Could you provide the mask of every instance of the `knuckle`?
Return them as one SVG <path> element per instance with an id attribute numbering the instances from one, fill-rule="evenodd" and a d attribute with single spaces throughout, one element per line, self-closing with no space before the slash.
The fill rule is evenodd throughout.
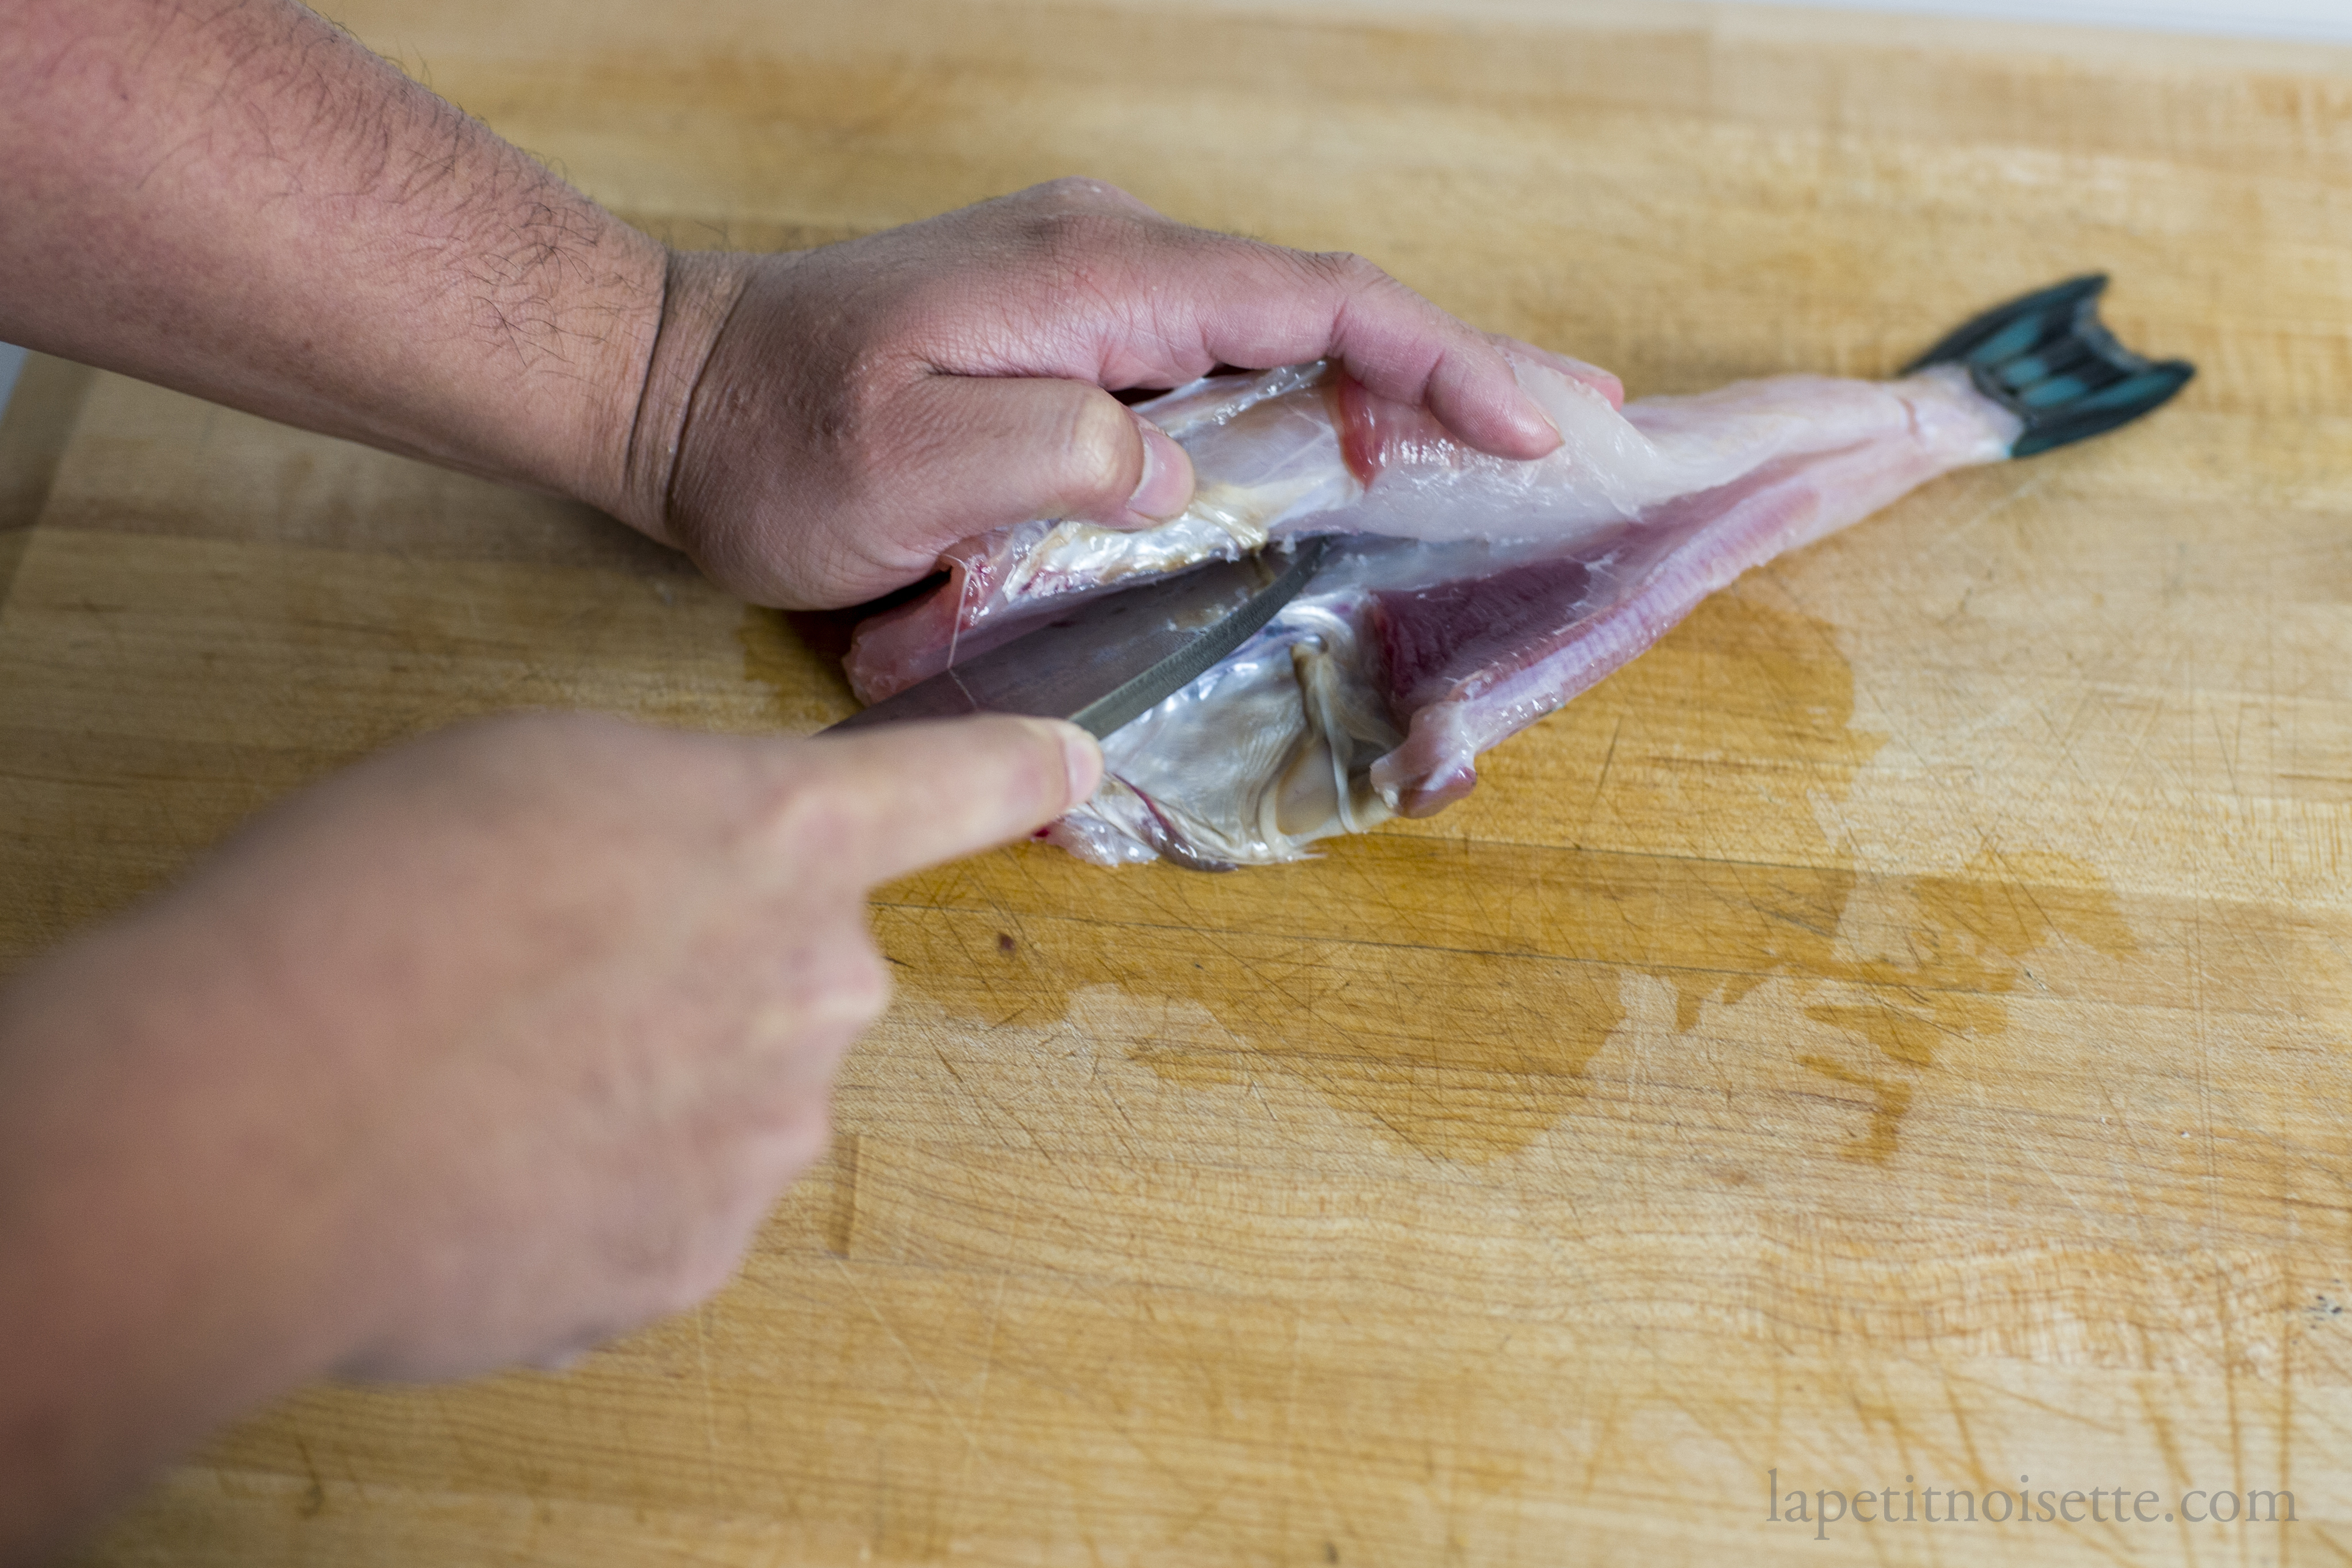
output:
<path id="1" fill-rule="evenodd" d="M 769 1193 L 814 1168 L 827 1156 L 833 1139 L 827 1107 L 820 1100 L 810 1113 L 795 1117 L 778 1129 L 763 1148 L 761 1189 Z M 760 1207 L 763 1210 L 769 1199 L 762 1197 Z"/>
<path id="2" fill-rule="evenodd" d="M 1356 252 L 1317 252 L 1310 257 L 1310 264 L 1322 277 L 1349 294 L 1375 291 L 1396 286 L 1393 279 L 1380 267 Z"/>
<path id="3" fill-rule="evenodd" d="M 670 1275 L 660 1290 L 658 1310 L 663 1316 L 690 1310 L 716 1295 L 729 1284 L 740 1264 L 749 1236 L 733 1235 L 722 1241 L 708 1241 L 692 1248 Z"/>
<path id="4" fill-rule="evenodd" d="M 769 1005 L 751 1023 L 755 1036 L 770 1057 L 792 1063 L 795 1079 L 810 1083 L 829 1076 L 854 1041 L 886 1013 L 892 991 L 885 963 L 863 936 L 863 922 L 854 910 L 827 903 L 817 906 L 818 921 L 833 929 L 818 938 L 789 947 L 777 962 Z"/>
<path id="5" fill-rule="evenodd" d="M 887 967 L 877 951 L 866 943 L 857 943 L 840 959 L 835 982 L 844 1017 L 860 1030 L 877 1021 L 887 1009 L 892 993 Z"/>
<path id="6" fill-rule="evenodd" d="M 1139 200 L 1112 183 L 1084 176 L 1063 176 L 1035 184 L 1018 194 L 1014 199 L 1049 212 L 1084 213 L 1111 211 L 1130 213 L 1148 209 Z"/>
<path id="7" fill-rule="evenodd" d="M 928 334 L 924 325 L 904 328 L 893 321 L 876 335 L 884 341 L 843 356 L 832 375 L 830 395 L 806 407 L 803 418 L 813 445 L 836 465 L 852 491 L 863 492 L 889 472 L 890 444 L 887 433 L 903 379 L 894 344 L 902 340 L 926 341 Z"/>
<path id="8" fill-rule="evenodd" d="M 705 1295 L 723 1284 L 753 1240 L 782 1191 L 825 1159 L 832 1142 L 828 1103 L 824 1096 L 800 1097 L 737 1135 L 728 1163 L 729 1182 L 702 1216 L 688 1256 L 681 1259 L 680 1281 Z"/>
<path id="9" fill-rule="evenodd" d="M 892 991 L 886 963 L 870 943 L 863 941 L 840 941 L 823 944 L 810 955 L 807 1018 L 809 1044 L 830 1059 L 837 1059 L 855 1037 L 879 1019 L 887 1009 Z"/>
<path id="10" fill-rule="evenodd" d="M 1068 175 L 1042 182 L 1024 193 L 1047 207 L 1063 208 L 1083 207 L 1091 204 L 1097 195 L 1098 183 L 1082 176 Z"/>
<path id="11" fill-rule="evenodd" d="M 1044 289 L 1045 304 L 1055 309 L 1087 311 L 1115 305 L 1131 292 L 1150 249 L 1145 216 L 1136 213 L 1098 207 L 1056 207 L 1038 211 L 1026 225 L 1027 270 L 1034 287 Z"/>
<path id="12" fill-rule="evenodd" d="M 773 784 L 756 824 L 756 835 L 762 848 L 795 866 L 821 867 L 835 860 L 859 842 L 865 826 L 852 793 L 832 786 L 827 779 L 797 774 Z"/>
<path id="13" fill-rule="evenodd" d="M 1099 510 L 1119 507 L 1130 497 L 1140 477 L 1141 440 L 1131 416 L 1108 395 L 1089 391 L 1070 399 L 1055 446 L 1059 456 L 1058 497 L 1066 510 Z"/>
<path id="14" fill-rule="evenodd" d="M 649 1286 L 657 1311 L 665 1313 L 688 1310 L 725 1289 L 739 1270 L 762 1223 L 785 1184 L 823 1159 L 830 1141 L 827 1111 L 820 1096 L 813 1112 L 805 1110 L 789 1121 L 733 1136 L 729 1152 L 716 1164 L 713 1180 L 695 1209 L 684 1215 L 673 1246 Z"/>
<path id="15" fill-rule="evenodd" d="M 1094 271 L 1095 258 L 1115 253 L 1122 247 L 1133 226 L 1130 218 L 1084 207 L 1061 207 L 1042 212 L 1034 222 L 1034 232 L 1038 247 L 1064 270 L 1081 278 Z"/>

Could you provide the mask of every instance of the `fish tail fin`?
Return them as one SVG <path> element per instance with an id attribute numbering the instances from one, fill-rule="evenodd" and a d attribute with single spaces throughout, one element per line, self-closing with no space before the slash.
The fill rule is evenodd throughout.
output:
<path id="1" fill-rule="evenodd" d="M 2086 438 L 2131 422 L 2169 400 L 2195 375 L 2195 367 L 2185 361 L 2151 362 L 2124 347 L 2097 317 L 2098 300 L 2109 281 L 2104 274 L 2082 277 L 2020 298 L 1969 321 L 1906 368 L 1906 374 L 1944 363 L 1963 365 L 1979 391 L 2014 412 L 2025 426 L 2010 454 L 2021 458 Z"/>

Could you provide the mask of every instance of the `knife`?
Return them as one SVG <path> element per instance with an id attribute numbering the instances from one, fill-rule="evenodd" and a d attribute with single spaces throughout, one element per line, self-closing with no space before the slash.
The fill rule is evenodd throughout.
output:
<path id="1" fill-rule="evenodd" d="M 1075 721 L 1101 740 L 1206 671 L 1264 626 L 1311 581 L 1331 541 L 1318 536 L 1286 552 L 1270 548 L 1234 562 L 1213 563 L 1142 586 L 1087 599 L 1013 640 L 978 654 L 867 708 L 823 731 L 829 733 L 910 720 L 990 712 L 1049 717 Z"/>

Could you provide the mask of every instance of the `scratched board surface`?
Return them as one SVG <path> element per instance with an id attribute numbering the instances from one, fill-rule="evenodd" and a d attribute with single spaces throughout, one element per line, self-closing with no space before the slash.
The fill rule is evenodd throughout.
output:
<path id="1" fill-rule="evenodd" d="M 233 1428 L 165 1476 L 90 1551 L 102 1563 L 1318 1563 L 2328 1562 L 2352 1553 L 2351 912 L 2344 841 L 2352 805 L 2352 53 L 1677 5 L 1285 14 L 1055 4 L 349 0 L 339 18 L 603 198 L 681 243 L 821 244 L 1068 172 L 1108 177 L 1187 220 L 1370 255 L 1472 320 L 1612 365 L 1639 395 L 1780 370 L 1885 374 L 1968 311 L 2058 276 L 2106 268 L 2122 335 L 2205 373 L 2157 420 L 2091 447 L 1953 478 L 1717 596 L 1640 662 L 1491 756 L 1471 801 L 1278 870 L 1105 872 L 1024 846 L 887 888 L 874 921 L 899 983 L 892 1013 L 846 1065 L 832 1158 L 783 1200 L 731 1289 L 572 1369 L 432 1391 L 310 1389 Z M 371 749 L 460 716 L 536 703 L 731 731 L 809 731 L 852 706 L 807 626 L 742 606 L 596 516 L 45 362 L 0 432 L 0 953 L 9 965 L 164 881 L 254 807 Z"/>

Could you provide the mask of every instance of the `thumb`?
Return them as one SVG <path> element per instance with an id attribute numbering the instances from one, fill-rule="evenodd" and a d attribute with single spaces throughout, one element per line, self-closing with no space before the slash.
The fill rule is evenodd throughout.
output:
<path id="1" fill-rule="evenodd" d="M 942 542 L 965 537 L 987 528 L 1037 519 L 1079 519 L 1118 528 L 1142 528 L 1176 517 L 1190 504 L 1195 479 L 1189 457 L 1172 438 L 1094 384 L 1066 379 L 933 375 L 908 391 L 909 411 L 930 438 L 907 445 L 923 455 L 916 460 L 920 481 L 908 492 L 935 499 Z"/>
<path id="2" fill-rule="evenodd" d="M 866 887 L 1025 836 L 1090 797 L 1101 775 L 1103 757 L 1093 737 L 1074 724 L 1037 718 L 987 716 L 897 724 L 812 740 L 800 756 L 819 770 L 818 784 L 827 803 L 828 851 L 839 855 L 839 869 Z"/>

